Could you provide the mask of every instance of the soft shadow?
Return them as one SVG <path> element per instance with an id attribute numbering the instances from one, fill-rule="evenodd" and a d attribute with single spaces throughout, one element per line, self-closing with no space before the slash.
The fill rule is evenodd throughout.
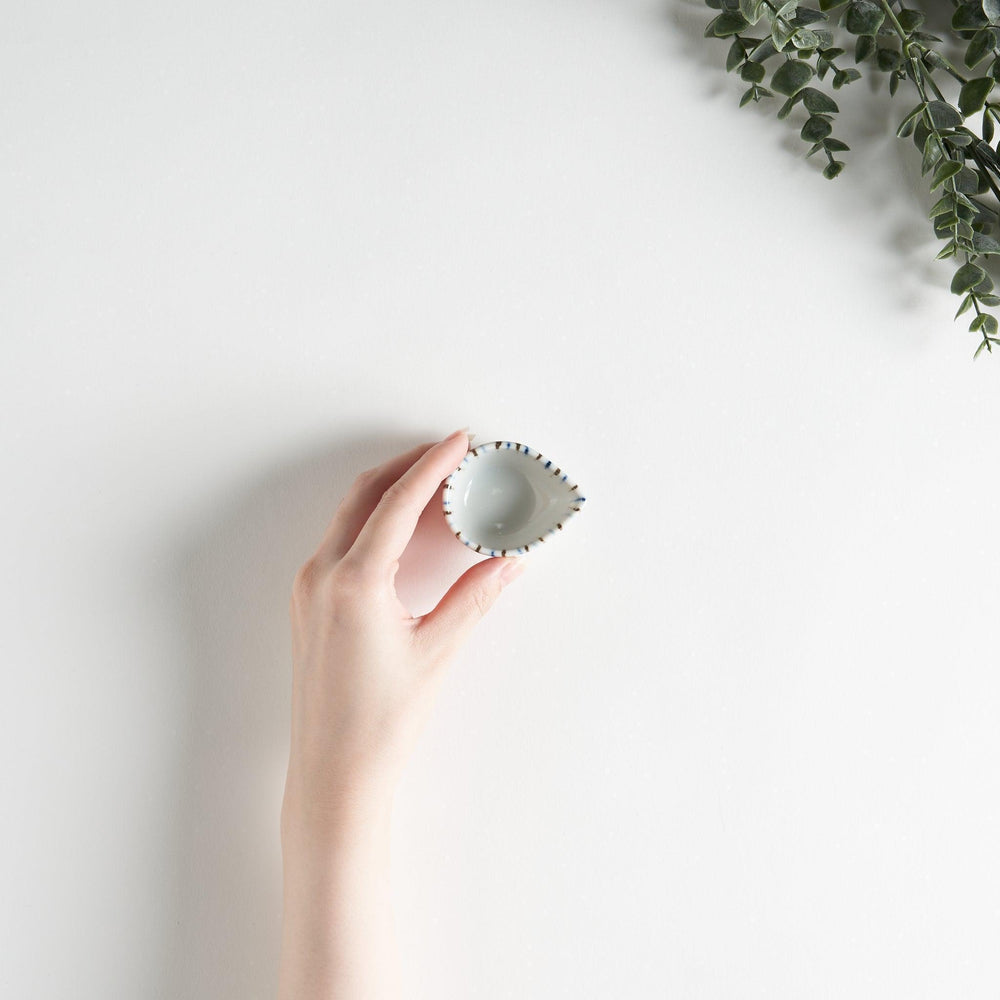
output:
<path id="1" fill-rule="evenodd" d="M 178 754 L 173 828 L 165 832 L 164 884 L 174 888 L 165 905 L 173 935 L 157 996 L 235 1000 L 276 996 L 281 912 L 279 813 L 288 745 L 291 673 L 288 610 L 291 585 L 297 567 L 314 552 L 337 505 L 360 471 L 436 437 L 388 430 L 346 435 L 297 455 L 250 479 L 210 509 L 195 513 L 161 558 L 170 571 L 163 585 L 174 601 L 188 651 L 177 665 L 177 681 L 188 709 L 183 729 L 177 732 Z M 397 574 L 397 593 L 414 615 L 429 610 L 458 575 L 479 559 L 454 540 L 441 514 L 439 493 L 426 508 Z"/>

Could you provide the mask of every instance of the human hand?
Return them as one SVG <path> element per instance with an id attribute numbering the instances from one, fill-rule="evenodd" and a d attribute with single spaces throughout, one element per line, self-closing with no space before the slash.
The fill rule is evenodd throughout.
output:
<path id="1" fill-rule="evenodd" d="M 430 613 L 414 618 L 396 596 L 394 582 L 400 558 L 427 503 L 439 495 L 442 482 L 457 468 L 469 447 L 466 433 L 456 432 L 437 444 L 424 444 L 359 475 L 336 512 L 317 551 L 296 573 L 290 607 L 293 647 L 291 750 L 282 813 L 283 836 L 306 827 L 311 834 L 337 820 L 346 804 L 387 796 L 395 786 L 403 765 L 425 723 L 446 667 L 505 586 L 526 566 L 522 557 L 486 558 L 462 574 Z"/>

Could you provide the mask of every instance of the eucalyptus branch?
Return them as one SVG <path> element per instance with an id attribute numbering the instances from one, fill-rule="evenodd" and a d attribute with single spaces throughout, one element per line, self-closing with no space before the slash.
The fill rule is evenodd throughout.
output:
<path id="1" fill-rule="evenodd" d="M 964 126 L 964 113 L 948 103 L 934 81 L 929 67 L 924 71 L 927 48 L 902 25 L 888 0 L 876 0 L 899 39 L 908 74 L 921 99 L 920 116 L 927 133 L 924 143 L 924 172 L 934 168 L 931 189 L 943 184 L 946 194 L 937 202 L 944 214 L 932 215 L 937 235 L 950 230 L 950 239 L 938 257 L 963 255 L 965 260 L 952 281 L 952 292 L 965 295 L 956 318 L 972 306 L 976 314 L 969 327 L 970 332 L 982 332 L 982 339 L 975 356 L 985 347 L 990 353 L 1000 325 L 994 316 L 982 313 L 981 304 L 1000 305 L 1000 298 L 992 294 L 994 282 L 978 262 L 986 246 L 982 241 L 977 245 L 973 220 L 980 214 L 967 195 L 987 187 L 1000 197 L 996 185 L 974 147 L 971 152 L 979 170 L 974 171 L 967 167 L 964 148 L 976 139 Z M 972 84 L 985 93 L 978 102 L 980 107 L 994 83 L 985 77 L 985 84 L 964 80 L 963 95 Z M 938 99 L 930 102 L 924 86 L 926 80 Z M 955 144 L 956 137 L 960 137 L 960 145 Z"/>
<path id="2" fill-rule="evenodd" d="M 726 70 L 736 70 L 749 87 L 741 99 L 741 105 L 778 94 L 785 98 L 776 115 L 784 119 L 800 104 L 808 114 L 800 136 L 811 144 L 807 157 L 822 150 L 827 161 L 822 173 L 830 179 L 838 176 L 846 166 L 833 155 L 850 148 L 832 135 L 834 117 L 841 111 L 831 96 L 812 84 L 831 72 L 834 91 L 862 77 L 861 70 L 836 64 L 845 54 L 829 23 L 829 11 L 845 7 L 836 27 L 854 38 L 854 63 L 886 74 L 891 97 L 905 80 L 910 82 L 920 100 L 896 129 L 901 138 L 911 137 L 921 155 L 921 170 L 939 196 L 929 213 L 935 235 L 945 242 L 937 257 L 959 261 L 950 289 L 962 298 L 956 317 L 973 310 L 969 330 L 982 336 L 974 357 L 1000 343 L 998 320 L 982 308 L 1000 306 L 984 264 L 1000 251 L 1000 150 L 991 145 L 1000 122 L 1000 103 L 988 100 L 1000 77 L 1000 0 L 955 0 L 950 29 L 965 43 L 964 73 L 939 51 L 942 39 L 923 30 L 925 14 L 901 0 L 817 0 L 819 11 L 805 6 L 798 0 L 706 0 L 707 5 L 720 12 L 706 28 L 706 36 L 732 37 Z M 940 69 L 944 83 L 960 90 L 955 102 L 949 99 L 933 73 Z M 784 56 L 765 87 L 767 60 L 780 54 Z M 747 32 L 758 23 L 766 30 L 754 38 Z M 988 58 L 989 70 L 976 76 L 976 68 Z"/>

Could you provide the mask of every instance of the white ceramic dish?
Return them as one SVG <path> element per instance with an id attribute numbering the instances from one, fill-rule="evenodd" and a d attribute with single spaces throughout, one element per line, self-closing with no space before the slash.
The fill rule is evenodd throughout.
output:
<path id="1" fill-rule="evenodd" d="M 444 514 L 451 530 L 465 545 L 489 556 L 523 555 L 563 528 L 568 520 L 581 510 L 585 499 L 578 485 L 555 463 L 529 447 L 517 442 L 494 441 L 477 445 L 467 453 L 461 465 L 448 477 L 442 492 Z"/>

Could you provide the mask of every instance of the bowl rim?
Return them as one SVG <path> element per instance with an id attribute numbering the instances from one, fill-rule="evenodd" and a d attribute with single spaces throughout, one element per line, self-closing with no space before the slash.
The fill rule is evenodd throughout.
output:
<path id="1" fill-rule="evenodd" d="M 554 464 L 552 460 L 546 460 L 543 453 L 520 442 L 493 440 L 479 443 L 469 448 L 460 465 L 447 477 L 441 491 L 442 507 L 447 524 L 455 537 L 473 551 L 492 557 L 523 556 L 545 542 L 547 538 L 562 530 L 567 522 L 582 510 L 586 497 L 580 494 L 579 483 L 568 487 L 569 491 L 578 495 L 570 497 L 571 506 L 559 522 L 536 539 L 517 548 L 496 550 L 463 536 L 453 525 L 454 512 L 450 508 L 450 494 L 454 489 L 453 478 L 461 473 L 471 458 L 479 457 L 479 453 L 492 446 L 495 450 L 512 450 L 536 461 L 545 460 L 544 468 L 548 469 Z M 567 484 L 570 478 L 559 465 L 551 473 Z"/>

